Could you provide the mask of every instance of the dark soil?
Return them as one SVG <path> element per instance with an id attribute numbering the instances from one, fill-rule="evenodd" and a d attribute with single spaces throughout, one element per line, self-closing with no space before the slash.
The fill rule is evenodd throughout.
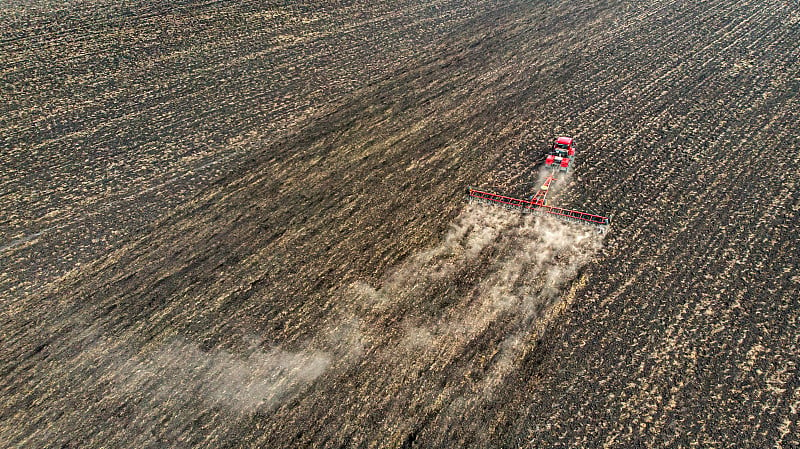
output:
<path id="1" fill-rule="evenodd" d="M 800 447 L 800 251 L 796 245 L 800 218 L 800 13 L 793 2 L 454 1 L 227 2 L 30 1 L 0 6 L 0 332 L 0 447 Z M 574 135 L 579 151 L 574 170 L 553 199 L 558 205 L 613 215 L 613 225 L 602 240 L 564 223 L 557 228 L 500 210 L 492 213 L 466 205 L 464 192 L 469 184 L 521 196 L 535 191 L 536 162 L 554 135 Z"/>

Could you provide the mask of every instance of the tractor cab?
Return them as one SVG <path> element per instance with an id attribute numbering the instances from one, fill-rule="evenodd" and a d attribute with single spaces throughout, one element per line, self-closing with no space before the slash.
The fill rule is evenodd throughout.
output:
<path id="1" fill-rule="evenodd" d="M 560 137 L 555 140 L 553 145 L 551 154 L 556 156 L 567 157 L 573 157 L 575 152 L 573 141 L 573 138 L 569 137 Z"/>

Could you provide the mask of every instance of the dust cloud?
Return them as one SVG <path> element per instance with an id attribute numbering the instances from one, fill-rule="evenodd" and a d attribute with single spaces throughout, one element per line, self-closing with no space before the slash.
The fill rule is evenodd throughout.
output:
<path id="1" fill-rule="evenodd" d="M 602 235 L 592 228 L 581 225 L 560 222 L 550 218 L 524 215 L 489 206 L 470 205 L 455 221 L 440 245 L 411 257 L 409 261 L 392 272 L 378 289 L 362 283 L 354 284 L 352 292 L 374 305 L 387 305 L 400 298 L 412 297 L 426 290 L 421 287 L 434 281 L 455 282 L 468 268 L 483 264 L 488 266 L 488 273 L 467 296 L 463 304 L 469 309 L 486 313 L 512 310 L 527 318 L 533 318 L 557 302 L 565 286 L 575 278 L 579 269 L 589 261 L 602 246 Z"/>
<path id="2" fill-rule="evenodd" d="M 194 344 L 177 337 L 152 351 L 131 357 L 117 366 L 113 370 L 118 376 L 115 380 L 125 391 L 145 393 L 154 406 L 169 403 L 173 406 L 194 403 L 208 407 L 219 407 L 241 414 L 272 408 L 289 399 L 322 374 L 331 362 L 330 356 L 323 352 L 307 349 L 292 353 L 275 347 L 264 351 L 256 338 L 252 339 L 250 349 L 241 354 L 234 354 L 225 350 L 204 351 Z"/>
<path id="3" fill-rule="evenodd" d="M 399 315 L 398 311 L 404 311 L 399 319 L 403 330 L 398 345 L 391 345 L 391 352 L 404 353 L 402 357 L 393 356 L 413 363 L 436 364 L 449 357 L 459 357 L 459 349 L 473 344 L 500 322 L 513 323 L 504 327 L 493 365 L 482 378 L 478 387 L 483 398 L 488 398 L 496 385 L 516 367 L 532 340 L 536 339 L 574 294 L 568 288 L 577 278 L 580 268 L 590 261 L 602 246 L 602 236 L 593 228 L 515 212 L 484 205 L 469 205 L 454 221 L 440 244 L 409 258 L 406 262 L 392 271 L 375 287 L 362 283 L 353 284 L 347 293 L 352 301 L 359 304 L 366 316 Z M 448 301 L 442 301 L 442 292 L 455 292 Z M 457 288 L 467 282 L 468 288 Z"/>
<path id="4" fill-rule="evenodd" d="M 131 401 L 147 403 L 140 410 L 187 410 L 220 409 L 240 418 L 256 412 L 273 410 L 297 397 L 321 377 L 343 372 L 371 358 L 394 370 L 459 361 L 461 351 L 503 320 L 513 322 L 499 336 L 493 363 L 476 385 L 479 395 L 452 401 L 453 408 L 463 402 L 490 398 L 496 386 L 517 367 L 532 339 L 541 333 L 565 300 L 567 287 L 601 247 L 603 238 L 594 229 L 481 205 L 470 205 L 456 218 L 439 245 L 418 253 L 386 274 L 378 286 L 357 282 L 339 292 L 338 308 L 310 341 L 293 352 L 276 347 L 265 349 L 258 338 L 253 337 L 249 349 L 232 353 L 223 349 L 203 350 L 196 344 L 179 337 L 151 346 L 133 355 L 118 356 L 110 370 L 113 384 Z M 375 325 L 386 322 L 394 331 Z M 140 422 L 151 422 L 144 416 Z"/>

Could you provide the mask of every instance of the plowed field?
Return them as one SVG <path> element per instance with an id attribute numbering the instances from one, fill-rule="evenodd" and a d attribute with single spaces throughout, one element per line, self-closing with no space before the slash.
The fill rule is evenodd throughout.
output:
<path id="1" fill-rule="evenodd" d="M 219 1 L 132 2 L 27 0 L 0 4 L 0 393 L 0 447 L 800 447 L 800 233 L 800 9 L 794 1 L 341 1 L 335 2 Z M 614 216 L 608 233 L 465 202 L 468 184 L 523 197 L 534 193 L 540 175 L 536 163 L 554 135 L 575 136 L 579 158 L 550 198 L 555 204 Z"/>

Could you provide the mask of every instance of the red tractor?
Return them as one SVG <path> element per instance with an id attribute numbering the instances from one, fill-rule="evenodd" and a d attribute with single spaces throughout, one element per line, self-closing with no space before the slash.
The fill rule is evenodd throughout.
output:
<path id="1" fill-rule="evenodd" d="M 567 172 L 569 168 L 570 162 L 574 159 L 575 151 L 573 138 L 569 137 L 558 137 L 555 141 L 545 160 L 545 166 L 548 168 L 552 168 L 557 169 L 562 172 Z"/>
<path id="2" fill-rule="evenodd" d="M 546 200 L 552 184 L 556 179 L 556 170 L 563 172 L 568 171 L 570 162 L 574 160 L 575 150 L 572 137 L 560 137 L 555 140 L 551 150 L 547 153 L 546 162 L 546 168 L 553 168 L 536 194 L 526 199 L 521 199 L 470 187 L 468 191 L 469 202 L 475 201 L 504 207 L 508 209 L 516 209 L 523 213 L 546 214 L 561 219 L 599 226 L 602 233 L 610 225 L 610 217 L 603 216 L 577 210 L 570 210 L 548 204 Z"/>

